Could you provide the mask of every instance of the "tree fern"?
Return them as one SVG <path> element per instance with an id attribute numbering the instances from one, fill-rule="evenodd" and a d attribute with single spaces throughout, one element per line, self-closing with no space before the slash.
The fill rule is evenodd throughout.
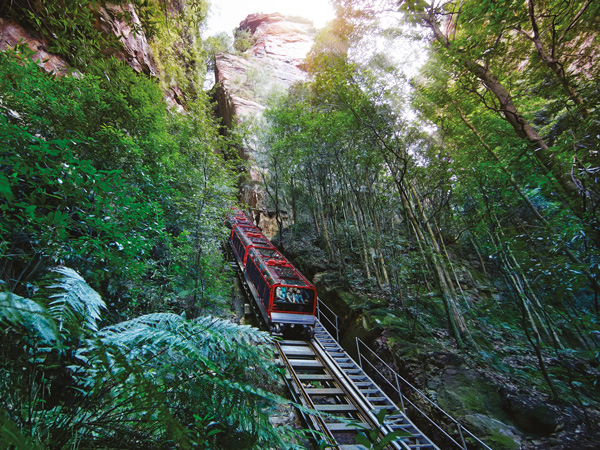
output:
<path id="1" fill-rule="evenodd" d="M 0 292 L 0 323 L 9 324 L 15 326 L 22 326 L 26 329 L 31 330 L 38 335 L 41 340 L 46 343 L 52 342 L 57 340 L 57 328 L 55 322 L 49 315 L 47 310 L 37 303 L 32 300 L 7 292 Z"/>
<path id="2" fill-rule="evenodd" d="M 24 352 L 20 343 L 9 348 L 17 358 L 5 359 L 9 352 L 0 353 L 0 367 L 7 374 L 0 386 L 0 407 L 11 405 L 12 411 L 19 411 L 14 418 L 15 426 L 41 442 L 52 442 L 53 447 L 182 448 L 289 448 L 288 430 L 273 427 L 269 422 L 269 412 L 280 403 L 288 401 L 270 392 L 277 379 L 269 335 L 247 326 L 240 326 L 219 318 L 209 317 L 187 320 L 177 314 L 163 313 L 149 314 L 97 330 L 104 303 L 98 294 L 73 270 L 61 266 L 54 271 L 61 277 L 50 286 L 51 294 L 48 309 L 30 299 L 7 293 L 0 294 L 0 321 L 21 330 L 30 329 Z M 0 429 L 0 439 L 13 439 L 11 425 Z M 22 376 L 25 365 L 33 371 L 29 376 Z M 210 417 L 210 432 L 204 429 L 205 421 Z M 1 345 L 8 347 L 4 338 Z"/>
<path id="3" fill-rule="evenodd" d="M 98 293 L 91 288 L 79 274 L 70 268 L 64 267 L 57 267 L 53 271 L 64 276 L 57 283 L 50 286 L 51 289 L 60 289 L 60 292 L 51 296 L 52 299 L 49 310 L 58 323 L 60 332 L 64 329 L 81 330 L 80 325 L 88 331 L 97 332 L 97 323 L 101 317 L 101 310 L 106 308 L 105 304 Z"/>
<path id="4" fill-rule="evenodd" d="M 268 421 L 269 416 L 265 411 L 284 400 L 264 389 L 274 383 L 277 372 L 271 362 L 270 336 L 251 327 L 235 325 L 226 320 L 209 317 L 188 321 L 174 314 L 150 314 L 100 330 L 98 340 L 89 340 L 87 346 L 78 352 L 78 356 L 89 364 L 88 374 L 104 374 L 108 380 L 122 377 L 127 366 L 133 365 L 142 371 L 145 383 L 151 383 L 158 392 L 165 395 L 164 401 L 175 409 L 177 418 L 185 423 L 193 420 L 191 413 L 209 414 L 224 433 L 215 434 L 213 440 L 217 441 L 221 438 L 236 436 L 242 448 L 251 448 L 258 444 L 260 449 L 272 446 L 283 449 L 286 445 L 282 430 L 275 431 Z M 97 359 L 99 346 L 103 348 L 102 359 Z M 188 405 L 187 412 L 180 405 Z"/>

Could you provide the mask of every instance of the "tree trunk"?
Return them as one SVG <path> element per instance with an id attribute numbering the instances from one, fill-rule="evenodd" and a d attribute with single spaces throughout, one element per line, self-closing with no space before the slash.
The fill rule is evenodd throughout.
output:
<path id="1" fill-rule="evenodd" d="M 429 257 L 431 263 L 435 270 L 437 277 L 439 287 L 442 293 L 442 298 L 447 316 L 451 332 L 459 348 L 463 348 L 463 342 L 462 337 L 466 332 L 466 325 L 451 296 L 447 281 L 444 275 L 444 271 L 440 263 L 439 256 L 439 246 L 436 251 L 437 243 L 429 243 L 433 247 L 431 251 L 426 253 Z M 419 222 L 413 213 L 412 208 L 407 197 L 405 190 L 401 189 L 400 195 L 404 206 L 419 238 L 422 242 L 426 242 L 425 236 L 420 228 Z"/>
<path id="2" fill-rule="evenodd" d="M 362 257 L 364 264 L 366 274 L 368 280 L 371 280 L 371 275 L 369 265 L 368 255 L 366 243 L 364 233 L 364 231 L 361 226 L 353 205 L 354 204 L 350 203 L 350 209 L 352 213 L 354 221 L 356 224 L 358 232 L 360 237 L 362 249 Z"/>
<path id="3" fill-rule="evenodd" d="M 552 151 L 544 140 L 523 116 L 519 112 L 510 94 L 495 75 L 486 67 L 470 59 L 463 55 L 459 55 L 458 58 L 465 68 L 479 79 L 483 84 L 498 100 L 501 112 L 507 121 L 513 128 L 517 135 L 535 145 L 533 156 L 541 163 L 547 174 L 554 177 L 563 191 L 566 195 L 569 208 L 582 220 L 585 216 L 579 188 L 573 181 L 570 175 L 570 170 L 564 167 L 555 159 Z M 424 13 L 422 19 L 431 28 L 437 41 L 448 50 L 452 50 L 452 45 L 447 36 L 443 34 L 434 17 Z M 597 246 L 600 247 L 600 235 L 596 232 L 595 241 Z"/>
<path id="4" fill-rule="evenodd" d="M 584 101 L 578 93 L 569 82 L 562 64 L 550 54 L 546 51 L 542 42 L 535 14 L 535 5 L 533 0 L 528 0 L 528 14 L 532 27 L 533 37 L 520 30 L 522 34 L 534 43 L 537 53 L 540 58 L 554 73 L 571 99 L 579 109 L 580 113 L 585 120 L 590 116 L 590 111 L 586 106 Z M 576 21 L 589 5 L 592 0 L 588 0 L 581 8 L 575 19 Z"/>
<path id="5" fill-rule="evenodd" d="M 329 235 L 328 228 L 322 206 L 322 201 L 319 195 L 317 199 L 319 204 L 318 211 L 319 216 L 321 223 L 323 234 L 326 244 L 330 259 L 333 263 L 335 260 L 335 256 Z"/>
<path id="6" fill-rule="evenodd" d="M 373 219 L 375 228 L 376 238 L 378 257 L 380 262 L 382 275 L 385 285 L 389 286 L 390 284 L 388 275 L 385 264 L 385 260 L 383 255 L 381 243 L 381 234 L 376 214 L 377 213 L 373 212 Z"/>
<path id="7" fill-rule="evenodd" d="M 463 122 L 471 131 L 486 150 L 490 156 L 499 166 L 502 171 L 509 179 L 512 186 L 541 224 L 551 233 L 552 229 L 550 223 L 543 217 L 539 211 L 531 201 L 528 195 L 522 190 L 517 181 L 512 174 L 500 159 L 496 153 L 483 138 L 473 124 L 469 121 L 460 107 L 454 102 L 453 102 Z M 597 279 L 590 272 L 583 263 L 566 245 L 562 244 L 561 246 L 566 255 L 575 263 L 579 265 L 595 290 L 600 288 Z"/>

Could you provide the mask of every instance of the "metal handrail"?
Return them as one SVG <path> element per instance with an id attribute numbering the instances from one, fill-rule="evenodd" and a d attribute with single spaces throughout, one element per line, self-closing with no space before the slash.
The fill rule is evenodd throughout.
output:
<path id="1" fill-rule="evenodd" d="M 336 342 L 339 342 L 339 333 L 338 316 L 334 313 L 332 309 L 327 306 L 321 299 L 317 297 L 317 316 L 318 320 L 322 323 L 324 318 L 334 329 L 336 337 L 335 335 Z M 333 318 L 328 317 L 325 313 L 326 312 L 331 316 L 333 316 Z M 324 308 L 325 312 L 321 313 L 321 309 Z"/>
<path id="2" fill-rule="evenodd" d="M 486 449 L 491 450 L 491 448 L 474 435 L 423 393 L 395 371 L 359 338 L 356 338 L 358 358 L 360 367 L 364 370 L 363 361 L 367 363 L 391 388 L 397 392 L 401 402 L 403 411 L 405 411 L 405 401 L 409 404 L 433 425 L 449 439 L 462 449 L 467 450 L 466 442 L 463 435 L 463 431 L 480 444 Z M 443 429 L 431 418 L 408 398 L 403 395 L 400 388 L 400 384 L 399 379 L 419 395 L 456 425 L 459 433 L 462 444 L 458 442 Z M 382 364 L 394 375 L 395 386 L 375 365 L 362 355 L 360 344 L 365 348 Z"/>

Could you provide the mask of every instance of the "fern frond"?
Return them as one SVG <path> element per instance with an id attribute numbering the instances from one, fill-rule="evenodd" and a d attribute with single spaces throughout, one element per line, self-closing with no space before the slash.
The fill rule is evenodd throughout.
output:
<path id="1" fill-rule="evenodd" d="M 106 309 L 106 305 L 98 293 L 90 287 L 80 275 L 72 269 L 60 266 L 52 270 L 64 276 L 57 283 L 49 287 L 52 289 L 60 289 L 64 291 L 53 295 L 49 298 L 55 299 L 50 304 L 50 312 L 59 324 L 59 330 L 62 331 L 65 326 L 79 330 L 82 325 L 90 331 L 95 332 L 98 330 L 97 323 L 101 318 L 101 310 Z"/>
<path id="2" fill-rule="evenodd" d="M 39 445 L 32 439 L 23 435 L 23 434 L 17 425 L 6 417 L 6 412 L 0 409 L 0 448 L 19 450 L 34 450 L 43 447 Z"/>
<path id="3" fill-rule="evenodd" d="M 54 321 L 46 309 L 31 299 L 25 298 L 9 292 L 2 292 L 0 295 L 0 323 L 8 323 L 15 326 L 22 326 L 27 329 L 32 330 L 44 341 L 48 343 L 57 341 L 57 328 Z"/>
<path id="4" fill-rule="evenodd" d="M 140 411 L 157 411 L 161 408 L 167 408 L 158 416 L 176 418 L 178 423 L 193 423 L 193 414 L 210 414 L 223 432 L 222 437 L 231 432 L 243 441 L 256 442 L 255 448 L 286 448 L 283 430 L 274 428 L 269 422 L 269 410 L 282 402 L 288 402 L 267 390 L 277 377 L 277 371 L 270 359 L 272 353 L 269 335 L 247 326 L 240 326 L 226 320 L 212 317 L 205 317 L 190 321 L 171 313 L 155 313 L 136 318 L 101 329 L 93 339 L 87 339 L 84 346 L 78 350 L 77 357 L 85 364 L 72 368 L 81 384 L 96 391 L 111 411 L 111 416 L 129 418 L 134 422 L 141 420 Z M 157 417 L 152 419 L 154 424 L 163 423 L 162 427 L 171 426 Z"/>

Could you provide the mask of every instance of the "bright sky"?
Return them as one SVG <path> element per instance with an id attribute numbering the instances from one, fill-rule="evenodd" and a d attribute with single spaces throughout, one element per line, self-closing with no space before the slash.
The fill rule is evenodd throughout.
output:
<path id="1" fill-rule="evenodd" d="M 300 16 L 312 20 L 316 28 L 322 28 L 326 23 L 334 18 L 334 11 L 328 0 L 211 0 L 211 9 L 208 20 L 208 28 L 205 32 L 205 36 L 210 36 L 223 31 L 231 34 L 233 29 L 250 14 L 255 13 L 271 13 L 278 12 L 285 15 L 289 15 Z"/>

